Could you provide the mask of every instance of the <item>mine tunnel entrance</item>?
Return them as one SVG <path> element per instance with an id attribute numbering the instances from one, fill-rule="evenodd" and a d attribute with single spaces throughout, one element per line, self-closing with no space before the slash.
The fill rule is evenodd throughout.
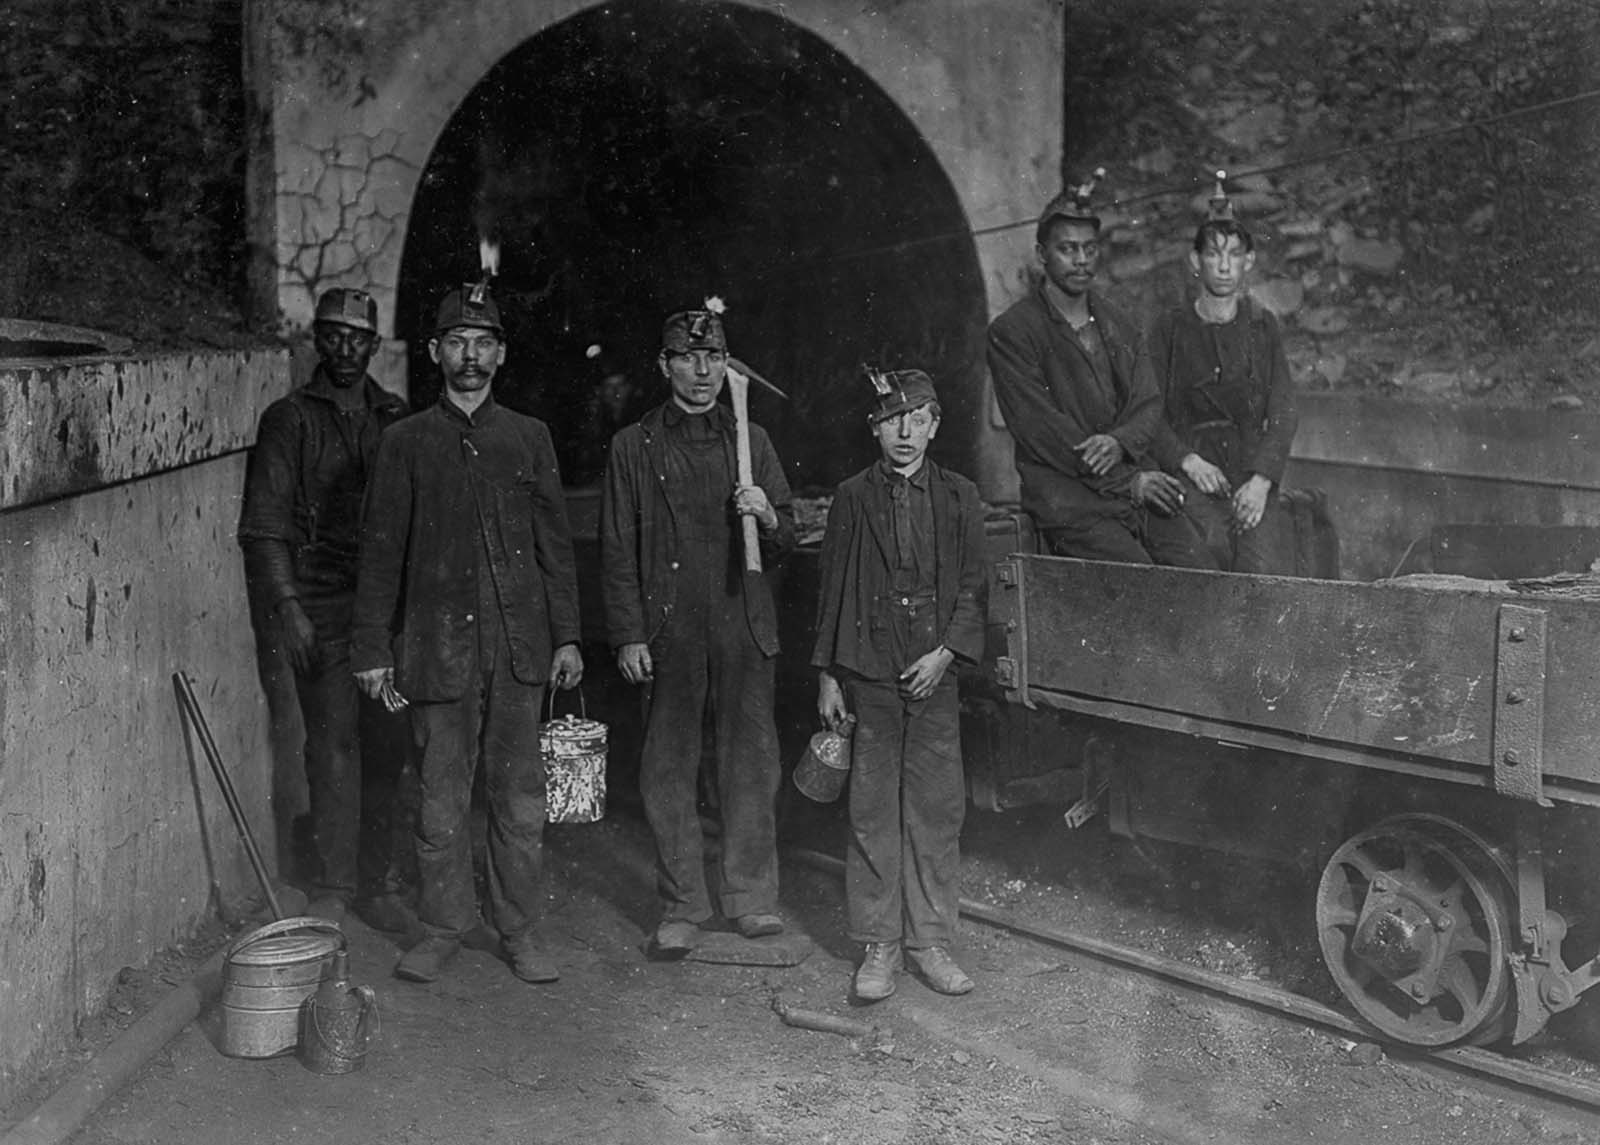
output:
<path id="1" fill-rule="evenodd" d="M 438 374 L 426 354 L 426 331 L 438 296 L 451 285 L 477 278 L 479 233 L 486 230 L 503 244 L 496 294 L 505 309 L 511 357 L 496 384 L 500 400 L 549 421 L 569 485 L 597 480 L 611 426 L 593 400 L 607 374 L 626 377 L 635 413 L 666 396 L 654 359 L 661 321 L 669 312 L 721 296 L 732 350 L 792 395 L 788 403 L 752 389 L 752 416 L 769 430 L 797 490 L 828 487 L 877 456 L 863 421 L 870 399 L 859 365 L 924 367 L 939 383 L 946 411 L 935 453 L 960 468 L 975 436 L 986 309 L 981 275 L 966 217 L 936 157 L 901 110 L 861 71 L 817 37 L 776 16 L 733 4 L 676 4 L 626 0 L 584 11 L 517 46 L 478 84 L 444 130 L 416 194 L 401 273 L 396 327 L 410 342 L 411 395 L 419 406 L 438 397 Z"/>

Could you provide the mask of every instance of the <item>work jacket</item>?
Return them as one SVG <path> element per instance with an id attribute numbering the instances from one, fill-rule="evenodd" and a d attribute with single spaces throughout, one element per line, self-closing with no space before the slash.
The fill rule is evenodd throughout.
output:
<path id="1" fill-rule="evenodd" d="M 509 646 L 514 677 L 527 685 L 546 682 L 554 648 L 580 640 L 579 598 L 564 495 L 551 438 L 543 422 L 498 405 L 491 396 L 469 416 L 443 394 L 436 404 L 390 429 L 382 439 L 367 494 L 351 650 L 353 671 L 394 666 L 397 690 L 410 700 L 441 701 L 461 698 L 478 667 L 479 639 L 500 624 Z M 487 622 L 476 614 L 483 599 L 497 602 L 498 614 Z"/>
<path id="2" fill-rule="evenodd" d="M 1221 324 L 1204 323 L 1189 303 L 1159 317 L 1150 334 L 1150 357 L 1164 395 L 1165 418 L 1151 448 L 1156 461 L 1165 469 L 1177 474 L 1183 458 L 1192 451 L 1220 468 L 1235 487 L 1256 473 L 1279 485 L 1298 424 L 1294 390 L 1279 325 L 1274 315 L 1242 297 L 1234 320 Z"/>
<path id="3" fill-rule="evenodd" d="M 988 330 L 988 360 L 996 398 L 1013 440 L 1023 505 L 1044 528 L 1072 523 L 1086 518 L 1131 514 L 1130 484 L 1157 431 L 1161 416 L 1161 395 L 1135 325 L 1113 305 L 1091 293 L 1088 307 L 1110 363 L 1110 377 L 1103 376 L 1063 315 L 1048 301 L 1042 284 L 995 319 Z M 1106 475 L 1095 475 L 1073 448 L 1095 434 L 1109 434 L 1121 444 L 1125 457 Z"/>
<path id="4" fill-rule="evenodd" d="M 320 364 L 309 383 L 269 405 L 261 417 L 256 442 L 248 463 L 238 537 L 245 554 L 247 583 L 257 606 L 269 612 L 286 598 L 353 593 L 355 586 L 362 500 L 382 431 L 406 415 L 406 404 L 368 377 L 362 382 L 363 405 L 348 412 L 337 406 L 331 381 Z"/>
<path id="5" fill-rule="evenodd" d="M 609 451 L 601 510 L 602 584 L 609 642 L 614 650 L 633 643 L 650 644 L 661 635 L 674 611 L 679 591 L 679 572 L 685 561 L 678 526 L 679 513 L 668 478 L 662 438 L 666 407 L 662 404 L 616 434 Z M 741 581 L 744 609 L 751 637 L 766 656 L 776 655 L 779 646 L 772 573 L 796 545 L 789 487 L 769 438 L 760 426 L 751 424 L 750 435 L 753 483 L 764 491 L 779 520 L 776 529 L 761 534 L 762 573 L 745 573 Z M 735 428 L 732 416 L 721 407 L 701 416 L 719 419 L 729 472 L 737 474 Z"/>
<path id="6" fill-rule="evenodd" d="M 881 464 L 875 464 L 841 483 L 832 502 L 822 543 L 816 641 L 810 661 L 813 667 L 828 670 L 842 669 L 872 680 L 892 680 L 908 666 L 889 662 L 890 595 L 895 551 L 888 480 Z M 984 648 L 985 509 L 973 482 L 926 459 L 929 475 L 929 495 L 932 509 L 936 624 L 940 642 L 965 662 L 978 662 Z"/>

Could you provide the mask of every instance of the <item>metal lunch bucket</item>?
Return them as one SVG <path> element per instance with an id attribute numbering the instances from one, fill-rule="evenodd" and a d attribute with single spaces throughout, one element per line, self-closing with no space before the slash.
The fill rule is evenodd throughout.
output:
<path id="1" fill-rule="evenodd" d="M 591 823 L 602 819 L 605 809 L 607 745 L 607 728 L 604 723 L 586 718 L 586 706 L 580 689 L 579 696 L 582 717 L 567 715 L 559 719 L 547 719 L 539 725 L 539 745 L 546 772 L 547 820 L 552 823 Z M 547 704 L 554 704 L 552 688 Z"/>
<path id="2" fill-rule="evenodd" d="M 221 1053 L 240 1058 L 267 1058 L 295 1049 L 299 1039 L 300 1014 L 303 1003 L 315 993 L 336 951 L 346 948 L 345 936 L 337 924 L 320 918 L 305 916 L 278 920 L 240 937 L 229 948 L 224 959 L 221 1001 Z"/>
<path id="3" fill-rule="evenodd" d="M 829 803 L 837 799 L 843 790 L 852 764 L 851 741 L 848 734 L 853 728 L 853 720 L 846 724 L 845 734 L 831 729 L 817 732 L 811 737 L 807 749 L 794 769 L 793 780 L 795 787 L 808 798 L 820 803 Z"/>

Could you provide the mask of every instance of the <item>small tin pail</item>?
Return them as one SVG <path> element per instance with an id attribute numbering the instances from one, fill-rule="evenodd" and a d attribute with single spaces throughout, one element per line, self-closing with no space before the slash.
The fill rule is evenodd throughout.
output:
<path id="1" fill-rule="evenodd" d="M 300 1018 L 300 1038 L 297 1056 L 306 1068 L 319 1074 L 339 1075 L 359 1071 L 364 1064 L 367 1050 L 380 1025 L 375 993 L 369 986 L 351 986 L 348 976 L 348 954 L 341 949 L 334 954 L 332 970 L 313 994 L 303 1002 Z"/>
<path id="2" fill-rule="evenodd" d="M 854 729 L 854 720 L 851 716 L 845 722 L 843 731 L 825 730 L 814 734 L 793 773 L 794 786 L 805 796 L 817 802 L 828 803 L 837 799 L 844 788 L 852 764 L 850 732 Z"/>
<path id="3" fill-rule="evenodd" d="M 301 1006 L 322 981 L 334 952 L 345 948 L 345 937 L 336 923 L 306 915 L 276 921 L 240 937 L 229 947 L 224 961 L 221 1000 L 221 1052 L 235 1058 L 269 1058 L 294 1049 L 298 1043 Z"/>
<path id="4" fill-rule="evenodd" d="M 602 819 L 605 809 L 607 744 L 607 725 L 586 717 L 586 705 L 580 689 L 579 694 L 581 717 L 567 715 L 559 719 L 548 718 L 555 695 L 552 687 L 547 704 L 547 719 L 539 725 L 539 745 L 546 772 L 547 819 L 551 823 L 591 823 Z"/>

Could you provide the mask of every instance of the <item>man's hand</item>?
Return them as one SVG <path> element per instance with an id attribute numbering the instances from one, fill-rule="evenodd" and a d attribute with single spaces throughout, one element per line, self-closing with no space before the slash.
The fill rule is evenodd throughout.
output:
<path id="1" fill-rule="evenodd" d="M 584 670 L 581 653 L 577 644 L 569 643 L 557 648 L 553 655 L 550 670 L 550 679 L 559 689 L 568 690 L 580 684 Z"/>
<path id="2" fill-rule="evenodd" d="M 300 674 L 308 674 L 312 667 L 317 643 L 314 627 L 297 598 L 287 597 L 278 604 L 275 611 L 280 646 L 294 670 Z"/>
<path id="3" fill-rule="evenodd" d="M 1259 474 L 1253 474 L 1233 495 L 1232 504 L 1235 525 L 1242 530 L 1249 530 L 1258 526 L 1262 520 L 1269 495 L 1272 489 L 1272 482 Z"/>
<path id="4" fill-rule="evenodd" d="M 954 660 L 954 653 L 942 645 L 919 658 L 898 677 L 899 689 L 902 696 L 912 700 L 923 700 L 931 696 L 947 668 Z"/>
<path id="5" fill-rule="evenodd" d="M 734 494 L 734 506 L 737 514 L 755 517 L 760 528 L 764 531 L 770 532 L 778 526 L 779 520 L 776 512 L 772 507 L 763 489 L 759 485 L 736 486 Z"/>
<path id="6" fill-rule="evenodd" d="M 1185 476 L 1203 493 L 1209 496 L 1220 497 L 1225 496 L 1231 491 L 1226 477 L 1218 467 L 1203 458 L 1197 453 L 1191 452 L 1182 459 L 1180 467 Z"/>
<path id="7" fill-rule="evenodd" d="M 847 719 L 848 714 L 842 688 L 837 679 L 828 672 L 824 671 L 819 674 L 817 708 L 819 718 L 825 727 L 838 731 Z"/>
<path id="8" fill-rule="evenodd" d="M 1184 498 L 1182 483 L 1170 475 L 1157 470 L 1144 470 L 1136 473 L 1131 486 L 1130 493 L 1133 504 L 1148 507 L 1162 516 L 1172 517 L 1182 509 Z"/>
<path id="9" fill-rule="evenodd" d="M 1107 474 L 1124 456 L 1122 445 L 1115 437 L 1109 434 L 1095 434 L 1073 447 L 1093 473 L 1101 477 Z"/>
<path id="10" fill-rule="evenodd" d="M 622 646 L 617 650 L 616 661 L 620 673 L 627 682 L 637 685 L 650 681 L 653 677 L 653 664 L 647 643 L 630 643 Z"/>
<path id="11" fill-rule="evenodd" d="M 394 687 L 394 669 L 390 667 L 359 671 L 354 673 L 358 687 L 369 698 L 381 701 L 390 713 L 398 712 L 408 706 L 408 702 Z"/>

